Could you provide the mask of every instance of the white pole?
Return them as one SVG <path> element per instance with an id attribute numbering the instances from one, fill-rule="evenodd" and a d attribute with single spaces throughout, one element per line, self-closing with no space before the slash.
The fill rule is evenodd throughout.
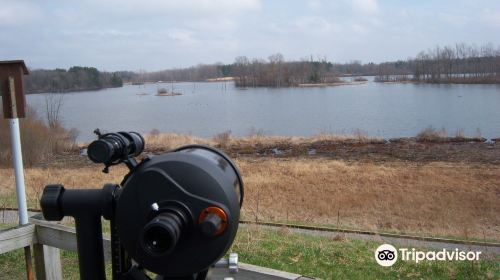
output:
<path id="1" fill-rule="evenodd" d="M 25 186 L 22 155 L 19 122 L 19 118 L 14 118 L 9 120 L 10 130 L 11 134 L 11 138 L 13 161 L 13 165 L 15 173 L 16 191 L 18 207 L 19 219 L 19 224 L 23 225 L 28 223 L 28 216 L 26 199 Z"/>

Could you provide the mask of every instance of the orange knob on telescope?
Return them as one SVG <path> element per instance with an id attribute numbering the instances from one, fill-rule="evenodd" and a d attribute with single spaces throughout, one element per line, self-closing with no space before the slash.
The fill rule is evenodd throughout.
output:
<path id="1" fill-rule="evenodd" d="M 228 219 L 226 214 L 224 210 L 218 207 L 212 206 L 214 207 L 208 207 L 202 211 L 199 217 L 198 222 L 202 232 L 206 235 L 210 237 L 219 235 L 223 233 L 227 226 Z"/>

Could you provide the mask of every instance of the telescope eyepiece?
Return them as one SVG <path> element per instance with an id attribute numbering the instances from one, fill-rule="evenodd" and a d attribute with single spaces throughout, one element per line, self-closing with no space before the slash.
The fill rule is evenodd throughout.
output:
<path id="1" fill-rule="evenodd" d="M 182 211 L 183 210 L 175 210 L 161 213 L 153 218 L 150 222 L 145 225 L 142 233 L 141 244 L 144 250 L 148 253 L 154 256 L 162 255 L 166 255 L 172 252 L 186 227 L 188 222 L 187 217 Z"/>

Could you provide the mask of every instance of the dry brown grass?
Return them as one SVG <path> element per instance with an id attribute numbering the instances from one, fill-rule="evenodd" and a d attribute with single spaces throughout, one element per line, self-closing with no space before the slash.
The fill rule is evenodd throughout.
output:
<path id="1" fill-rule="evenodd" d="M 422 141 L 433 141 L 438 140 L 444 138 L 446 138 L 448 135 L 447 131 L 443 128 L 439 130 L 431 126 L 424 129 L 416 135 L 416 138 Z"/>
<path id="2" fill-rule="evenodd" d="M 369 163 L 348 164 L 342 161 L 301 159 L 270 159 L 262 160 L 237 160 L 244 175 L 247 189 L 243 216 L 248 219 L 307 222 L 345 227 L 447 236 L 453 236 L 500 239 L 500 185 L 500 166 L 495 166 L 434 163 L 422 166 L 398 163 L 394 165 L 377 165 Z"/>
<path id="3" fill-rule="evenodd" d="M 56 123 L 55 127 L 50 128 L 44 123 L 37 113 L 32 108 L 27 107 L 27 117 L 20 120 L 20 129 L 24 164 L 28 166 L 50 159 L 53 155 L 71 150 L 75 147 L 75 141 L 77 134 L 76 129 L 67 130 Z M 0 166 L 10 166 L 12 158 L 11 151 L 10 132 L 8 120 L 0 119 Z"/>
<path id="4" fill-rule="evenodd" d="M 419 166 L 406 163 L 377 164 L 369 163 L 349 163 L 342 161 L 315 158 L 311 159 L 289 158 L 285 159 L 259 158 L 240 158 L 236 160 L 242 171 L 246 185 L 243 217 L 250 220 L 281 221 L 288 221 L 384 231 L 390 231 L 440 236 L 457 236 L 465 238 L 493 239 L 500 240 L 500 166 L 484 164 L 434 163 Z M 89 166 L 78 168 L 30 168 L 26 170 L 26 181 L 28 194 L 34 206 L 44 186 L 50 183 L 61 183 L 68 187 L 81 187 L 100 188 L 105 183 L 112 182 L 119 183 L 127 171 L 124 166 L 112 167 L 110 174 L 100 173 L 102 166 Z M 14 182 L 11 169 L 0 169 L 0 200 L 12 195 Z M 0 201 L 0 206 L 6 201 Z"/>
<path id="5" fill-rule="evenodd" d="M 170 133 L 168 134 L 158 133 L 154 130 L 153 132 L 144 136 L 146 145 L 146 149 L 150 151 L 161 151 L 170 150 L 178 147 L 183 145 L 192 144 L 198 144 L 213 145 L 216 143 L 208 139 L 201 138 L 189 135 L 184 134 L 180 134 Z"/>
<path id="6" fill-rule="evenodd" d="M 27 195 L 31 202 L 30 206 L 39 208 L 38 204 L 34 202 L 40 197 L 45 185 L 50 184 L 62 184 L 69 188 L 95 188 L 102 187 L 104 183 L 119 183 L 127 170 L 125 166 L 119 166 L 111 168 L 109 174 L 105 174 L 101 172 L 103 167 L 96 165 L 91 167 L 69 168 L 29 168 L 25 169 L 25 179 Z M 14 189 L 14 175 L 12 169 L 2 168 L 0 174 L 0 199 L 8 197 L 7 195 L 13 193 Z M 1 207 L 2 201 L 0 201 Z"/>
<path id="7" fill-rule="evenodd" d="M 374 137 L 370 137 L 364 134 L 360 131 L 359 131 L 351 135 L 339 135 L 324 133 L 319 134 L 312 136 L 307 137 L 291 136 L 269 136 L 258 134 L 242 137 L 232 137 L 230 140 L 230 145 L 239 146 L 255 146 L 259 145 L 264 146 L 268 146 L 278 144 L 299 145 L 308 144 L 321 141 L 338 142 L 350 142 L 368 143 L 380 141 L 384 140 L 379 138 Z"/>
<path id="8" fill-rule="evenodd" d="M 462 141 L 462 142 L 466 141 L 483 142 L 487 139 L 482 138 L 480 130 L 478 128 L 475 134 L 471 136 L 467 136 L 464 129 L 457 129 L 454 135 L 450 136 L 445 128 L 437 129 L 431 126 L 429 126 L 418 133 L 415 138 L 417 141 L 424 142 L 440 142 L 447 141 L 458 142 Z"/>
<path id="9" fill-rule="evenodd" d="M 166 134 L 155 131 L 149 134 L 145 135 L 146 149 L 152 151 L 163 151 L 172 149 L 187 144 L 200 144 L 217 146 L 224 148 L 228 148 L 232 146 L 241 147 L 271 146 L 276 144 L 283 145 L 303 145 L 321 141 L 340 142 L 346 142 L 369 143 L 384 141 L 382 138 L 370 137 L 359 130 L 350 135 L 338 135 L 325 133 L 321 133 L 316 135 L 307 137 L 287 136 L 270 136 L 264 135 L 258 131 L 254 132 L 247 136 L 241 137 L 232 136 L 230 131 L 223 132 L 216 135 L 211 139 L 197 137 L 190 135 L 170 133 Z"/>

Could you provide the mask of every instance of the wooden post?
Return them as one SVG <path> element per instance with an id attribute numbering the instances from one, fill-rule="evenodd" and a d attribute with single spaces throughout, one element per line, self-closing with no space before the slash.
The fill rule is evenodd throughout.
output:
<path id="1" fill-rule="evenodd" d="M 28 224 L 28 216 L 26 200 L 24 176 L 19 125 L 19 118 L 25 118 L 25 97 L 22 80 L 22 76 L 29 73 L 23 61 L 0 61 L 0 91 L 2 95 L 4 113 L 4 117 L 9 119 L 11 138 L 12 152 L 13 168 L 15 173 L 16 193 L 19 215 L 19 224 L 24 225 Z M 31 251 L 31 247 L 27 245 L 24 249 L 26 264 L 27 280 L 34 280 L 32 266 Z"/>
<path id="2" fill-rule="evenodd" d="M 29 246 L 25 247 L 24 248 L 25 261 L 26 267 L 27 279 L 30 280 L 34 280 L 33 269 L 31 251 L 31 247 Z"/>
<path id="3" fill-rule="evenodd" d="M 40 244 L 33 245 L 34 250 L 35 266 L 35 271 L 37 280 L 62 280 L 62 271 L 60 255 L 60 249 Z"/>

